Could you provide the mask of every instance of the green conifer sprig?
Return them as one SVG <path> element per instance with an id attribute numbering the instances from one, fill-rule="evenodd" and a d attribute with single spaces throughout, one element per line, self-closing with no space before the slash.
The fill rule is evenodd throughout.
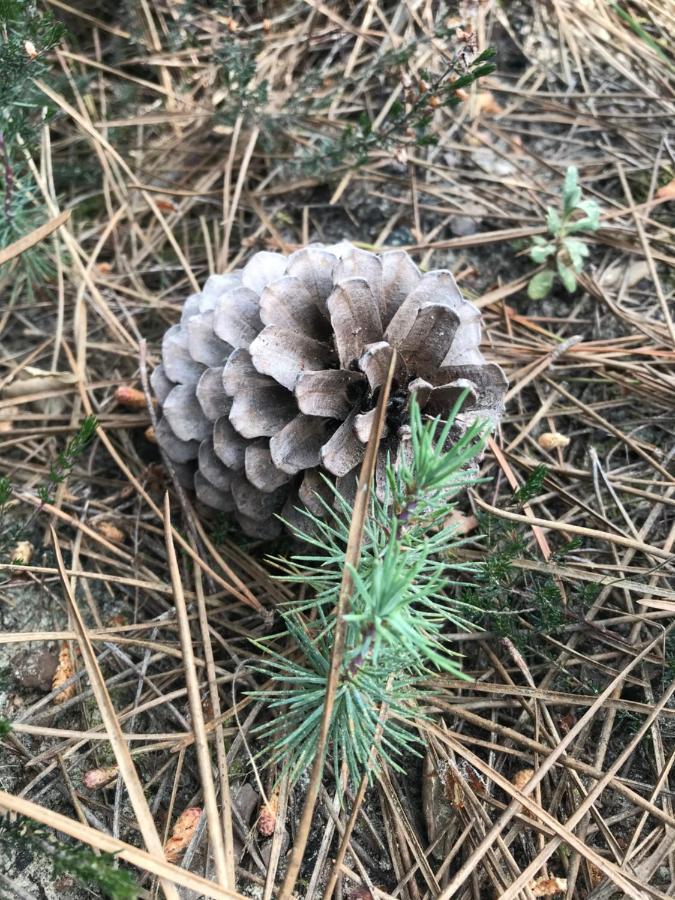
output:
<path id="1" fill-rule="evenodd" d="M 48 55 L 62 37 L 65 29 L 50 14 L 39 11 L 35 0 L 0 0 L 0 247 L 6 246 L 44 222 L 45 211 L 34 181 L 25 161 L 25 151 L 37 144 L 43 121 L 51 112 L 46 104 L 44 96 L 34 84 L 34 80 L 47 77 L 50 70 Z M 18 264 L 27 274 L 30 282 L 42 280 L 52 271 L 42 246 L 23 253 Z"/>
<path id="2" fill-rule="evenodd" d="M 52 461 L 47 478 L 47 484 L 38 487 L 36 493 L 43 503 L 48 502 L 55 488 L 65 480 L 72 470 L 77 460 L 89 445 L 95 436 L 98 422 L 95 416 L 89 415 L 84 418 L 78 430 L 70 440 L 64 449 L 58 453 L 56 460 Z"/>
<path id="3" fill-rule="evenodd" d="M 6 860 L 6 851 L 26 849 L 49 859 L 55 877 L 61 874 L 71 875 L 87 888 L 96 887 L 112 900 L 136 900 L 140 893 L 140 889 L 129 871 L 118 867 L 115 857 L 107 853 L 95 854 L 89 847 L 67 843 L 59 838 L 56 832 L 26 817 L 11 818 L 7 815 L 0 817 L 0 852 Z"/>
<path id="4" fill-rule="evenodd" d="M 36 492 L 42 504 L 50 502 L 56 487 L 66 479 L 72 471 L 78 459 L 90 444 L 96 433 L 98 422 L 95 416 L 88 416 L 83 419 L 78 430 L 50 464 L 46 483 L 37 487 Z M 12 482 L 4 475 L 0 480 L 0 561 L 5 561 L 5 557 L 19 541 L 26 538 L 35 519 L 41 511 L 42 506 L 36 506 L 27 518 L 11 520 L 9 514 L 13 490 Z"/>
<path id="5" fill-rule="evenodd" d="M 387 464 L 384 497 L 372 491 L 360 565 L 351 571 L 354 588 L 346 621 L 345 653 L 330 729 L 329 747 L 337 767 L 346 760 L 352 782 L 357 783 L 364 772 L 374 772 L 385 762 L 398 769 L 397 757 L 414 750 L 418 738 L 414 726 L 425 714 L 421 680 L 437 669 L 462 678 L 460 660 L 449 648 L 444 637 L 448 630 L 471 628 L 465 617 L 467 607 L 453 598 L 452 591 L 464 585 L 463 575 L 477 568 L 475 563 L 452 559 L 452 550 L 464 544 L 448 519 L 459 491 L 477 480 L 476 467 L 470 465 L 483 448 L 489 426 L 476 421 L 456 441 L 451 440 L 465 395 L 461 396 L 447 421 L 424 420 L 413 397 L 410 410 L 410 450 L 406 461 Z M 278 560 L 287 582 L 303 585 L 309 599 L 289 604 L 282 612 L 284 632 L 256 644 L 264 655 L 257 670 L 272 682 L 255 695 L 266 699 L 276 716 L 257 731 L 265 745 L 264 756 L 295 780 L 315 757 L 336 625 L 335 610 L 343 574 L 351 517 L 351 506 L 335 492 L 336 505 L 323 500 L 325 515 L 321 519 L 307 512 L 307 530 L 294 529 L 309 548 L 288 561 Z M 279 649 L 282 641 L 291 648 L 284 653 Z M 381 715 L 386 708 L 392 716 Z"/>

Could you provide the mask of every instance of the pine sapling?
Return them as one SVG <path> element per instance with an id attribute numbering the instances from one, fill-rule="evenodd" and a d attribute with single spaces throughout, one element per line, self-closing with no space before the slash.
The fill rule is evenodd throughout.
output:
<path id="1" fill-rule="evenodd" d="M 425 716 L 425 694 L 420 682 L 436 670 L 462 678 L 460 661 L 447 644 L 448 629 L 469 629 L 464 607 L 453 598 L 453 590 L 462 584 L 462 575 L 475 569 L 475 563 L 458 561 L 451 554 L 464 543 L 448 520 L 456 497 L 468 484 L 476 483 L 475 459 L 483 448 L 489 425 L 476 421 L 464 429 L 457 441 L 450 440 L 465 396 L 461 395 L 445 422 L 423 417 L 413 394 L 410 406 L 410 441 L 406 461 L 387 461 L 385 490 L 380 497 L 373 487 L 361 563 L 352 572 L 354 588 L 348 613 L 345 651 L 330 729 L 329 745 L 337 768 L 346 761 L 352 781 L 357 784 L 364 772 L 375 773 L 384 762 L 400 770 L 400 755 L 414 751 L 418 739 L 414 724 Z M 284 633 L 256 644 L 264 653 L 258 669 L 271 683 L 255 695 L 265 698 L 277 716 L 257 732 L 266 745 L 264 756 L 295 780 L 313 759 L 317 745 L 336 622 L 334 613 L 342 577 L 351 516 L 350 504 L 325 502 L 325 517 L 304 510 L 307 530 L 293 529 L 309 549 L 287 561 L 276 561 L 285 569 L 285 581 L 303 586 L 309 600 L 289 604 L 283 611 Z M 290 648 L 285 651 L 278 649 L 283 641 Z"/>

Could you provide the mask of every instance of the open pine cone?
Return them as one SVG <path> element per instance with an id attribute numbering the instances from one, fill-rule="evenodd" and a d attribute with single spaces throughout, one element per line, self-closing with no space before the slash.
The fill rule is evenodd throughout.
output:
<path id="1" fill-rule="evenodd" d="M 470 388 L 458 424 L 464 428 L 475 418 L 498 420 L 507 381 L 498 365 L 487 363 L 480 352 L 480 312 L 462 297 L 450 272 L 440 269 L 422 275 L 405 251 L 395 250 L 377 255 L 345 243 L 331 247 L 311 245 L 288 256 L 259 251 L 240 272 L 209 277 L 202 292 L 187 298 L 180 323 L 167 330 L 162 343 L 162 364 L 153 371 L 152 384 L 163 412 L 156 431 L 159 444 L 174 464 L 182 481 L 205 505 L 234 513 L 243 530 L 252 537 L 270 538 L 282 529 L 277 515 L 293 520 L 296 508 L 304 506 L 318 516 L 325 510 L 317 498 L 328 494 L 321 475 L 332 477 L 341 491 L 352 491 L 373 422 L 379 387 L 386 378 L 394 346 L 398 357 L 378 466 L 381 478 L 387 453 L 403 453 L 407 433 L 407 404 L 413 391 L 425 415 L 447 415 L 463 388 Z"/>

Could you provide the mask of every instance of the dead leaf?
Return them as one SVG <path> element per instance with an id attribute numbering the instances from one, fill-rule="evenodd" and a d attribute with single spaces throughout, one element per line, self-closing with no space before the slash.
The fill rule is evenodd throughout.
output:
<path id="1" fill-rule="evenodd" d="M 558 726 L 560 730 L 563 734 L 567 734 L 570 730 L 576 723 L 576 717 L 571 713 L 567 713 L 559 719 Z"/>
<path id="2" fill-rule="evenodd" d="M 275 790 L 270 797 L 267 803 L 263 804 L 258 820 L 258 830 L 261 835 L 265 837 L 271 836 L 274 832 L 276 824 L 279 804 L 279 791 Z"/>
<path id="3" fill-rule="evenodd" d="M 444 790 L 445 797 L 450 804 L 455 809 L 464 809 L 464 793 L 461 782 L 452 766 L 449 764 L 443 776 Z"/>
<path id="4" fill-rule="evenodd" d="M 130 409 L 139 410 L 143 410 L 147 407 L 145 394 L 141 390 L 128 386 L 120 385 L 115 391 L 115 399 L 119 405 Z"/>
<path id="5" fill-rule="evenodd" d="M 602 274 L 599 279 L 599 283 L 603 288 L 611 290 L 616 290 L 623 285 L 627 288 L 631 288 L 644 278 L 649 277 L 650 272 L 648 263 L 644 260 L 637 260 L 627 267 L 623 264 L 619 263 L 607 268 Z"/>
<path id="6" fill-rule="evenodd" d="M 59 691 L 54 698 L 54 704 L 61 704 L 75 696 L 76 690 L 75 682 L 62 689 L 60 687 L 74 675 L 75 669 L 72 656 L 68 642 L 63 641 L 59 653 L 58 664 L 52 680 L 52 691 Z"/>
<path id="7" fill-rule="evenodd" d="M 111 782 L 118 774 L 118 766 L 107 767 L 89 770 L 83 774 L 83 783 L 86 788 L 90 790 L 95 790 L 103 787 Z"/>
<path id="8" fill-rule="evenodd" d="M 505 111 L 496 100 L 492 92 L 488 91 L 482 91 L 477 94 L 475 100 L 475 113 L 478 115 L 482 114 L 489 115 L 500 115 Z"/>
<path id="9" fill-rule="evenodd" d="M 20 565 L 29 565 L 32 558 L 34 549 L 32 544 L 28 541 L 19 541 L 15 546 L 10 556 L 11 562 Z"/>
<path id="10" fill-rule="evenodd" d="M 123 543 L 126 538 L 126 533 L 120 528 L 111 522 L 106 520 L 96 521 L 91 523 L 96 531 L 109 541 L 113 543 Z"/>
<path id="11" fill-rule="evenodd" d="M 587 862 L 591 886 L 593 889 L 597 886 L 603 881 L 605 876 L 598 866 L 591 862 Z"/>
<path id="12" fill-rule="evenodd" d="M 529 885 L 529 889 L 535 897 L 543 897 L 552 896 L 559 893 L 565 893 L 567 890 L 567 879 L 554 877 L 551 878 L 545 877 L 536 880 Z"/>
<path id="13" fill-rule="evenodd" d="M 160 198 L 155 201 L 157 207 L 161 210 L 165 212 L 176 212 L 176 207 L 172 200 Z"/>
<path id="14" fill-rule="evenodd" d="M 512 777 L 511 782 L 517 790 L 522 791 L 525 786 L 534 775 L 534 770 L 530 769 L 524 769 L 519 771 Z"/>
<path id="15" fill-rule="evenodd" d="M 545 432 L 538 437 L 537 442 L 540 447 L 545 450 L 550 450 L 567 447 L 570 442 L 570 438 L 558 432 Z"/>
<path id="16" fill-rule="evenodd" d="M 478 521 L 475 516 L 466 514 L 456 508 L 444 521 L 445 527 L 454 526 L 458 534 L 466 535 L 475 530 L 478 525 Z"/>
<path id="17" fill-rule="evenodd" d="M 10 662 L 13 679 L 22 687 L 30 691 L 35 690 L 47 693 L 51 691 L 54 677 L 58 664 L 57 652 L 44 645 L 39 646 L 20 651 L 11 658 Z"/>
<path id="18" fill-rule="evenodd" d="M 7 433 L 11 432 L 14 426 L 14 418 L 19 414 L 20 410 L 18 406 L 9 406 L 0 410 L 0 433 Z"/>
<path id="19" fill-rule="evenodd" d="M 193 836 L 200 819 L 202 812 L 201 808 L 197 807 L 189 807 L 182 812 L 176 821 L 171 834 L 164 847 L 165 856 L 167 861 L 172 863 L 176 863 L 190 842 Z"/>
<path id="20" fill-rule="evenodd" d="M 534 776 L 534 770 L 530 769 L 523 769 L 516 773 L 510 781 L 517 790 L 522 791 L 531 778 Z M 526 817 L 534 819 L 535 817 L 532 812 L 524 808 L 521 813 Z"/>
<path id="21" fill-rule="evenodd" d="M 663 199 L 670 200 L 675 199 L 675 178 L 669 182 L 665 185 L 664 185 L 655 192 L 655 198 L 663 200 Z"/>

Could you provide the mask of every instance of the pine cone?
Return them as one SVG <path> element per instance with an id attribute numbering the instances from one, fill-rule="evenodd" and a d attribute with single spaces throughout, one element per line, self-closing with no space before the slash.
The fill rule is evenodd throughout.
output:
<path id="1" fill-rule="evenodd" d="M 422 275 L 404 250 L 375 255 L 345 243 L 331 247 L 311 245 L 288 256 L 259 251 L 240 272 L 209 277 L 202 292 L 187 298 L 180 323 L 167 330 L 162 343 L 162 364 L 153 371 L 152 383 L 163 412 L 157 428 L 157 442 L 173 462 L 181 480 L 207 506 L 234 513 L 245 534 L 262 539 L 277 535 L 282 527 L 277 515 L 292 520 L 303 505 L 318 516 L 326 511 L 319 498 L 330 496 L 321 475 L 330 477 L 342 493 L 352 491 L 373 423 L 378 391 L 386 376 L 394 346 L 398 355 L 378 469 L 381 480 L 386 455 L 404 452 L 408 399 L 414 391 L 425 415 L 446 415 L 464 387 L 470 390 L 458 423 L 463 429 L 476 417 L 498 420 L 507 381 L 498 365 L 486 363 L 480 351 L 480 312 L 461 296 L 450 271 L 436 270 Z"/>

